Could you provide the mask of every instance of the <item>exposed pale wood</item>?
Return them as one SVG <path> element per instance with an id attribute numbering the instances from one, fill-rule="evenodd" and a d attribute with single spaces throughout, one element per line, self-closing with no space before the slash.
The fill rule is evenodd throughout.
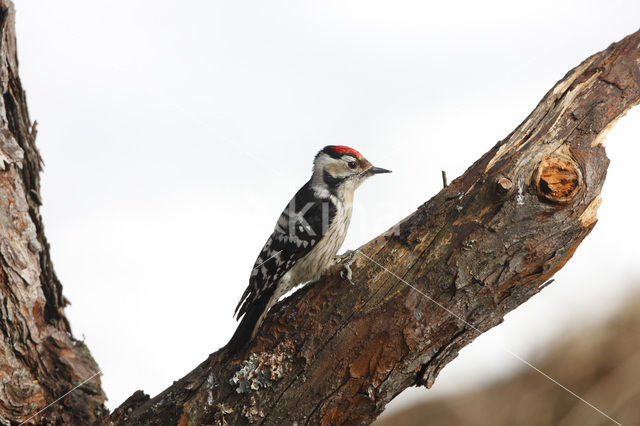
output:
<path id="1" fill-rule="evenodd" d="M 428 202 L 389 231 L 363 246 L 352 264 L 354 287 L 334 272 L 283 301 L 272 309 L 256 341 L 245 352 L 229 357 L 220 349 L 184 378 L 150 401 L 139 393 L 111 417 L 117 422 L 143 423 L 216 424 L 365 424 L 371 422 L 397 394 L 409 386 L 432 385 L 442 368 L 480 333 L 502 322 L 504 315 L 550 284 L 549 278 L 567 262 L 594 225 L 608 162 L 602 142 L 611 125 L 640 99 L 640 31 L 585 60 L 554 86 L 522 124 Z"/>

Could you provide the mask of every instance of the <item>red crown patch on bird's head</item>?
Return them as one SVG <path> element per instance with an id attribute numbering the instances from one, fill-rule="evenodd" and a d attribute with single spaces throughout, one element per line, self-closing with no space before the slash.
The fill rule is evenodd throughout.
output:
<path id="1" fill-rule="evenodd" d="M 335 153 L 340 155 L 345 154 L 351 154 L 356 156 L 357 158 L 361 158 L 362 156 L 358 151 L 352 148 L 345 146 L 333 146 L 331 147 L 334 152 Z"/>

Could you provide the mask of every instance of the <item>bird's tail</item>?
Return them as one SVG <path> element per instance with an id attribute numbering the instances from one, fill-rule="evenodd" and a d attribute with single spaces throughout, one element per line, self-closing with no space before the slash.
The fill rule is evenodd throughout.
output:
<path id="1" fill-rule="evenodd" d="M 263 321 L 269 307 L 270 295 L 265 295 L 259 300 L 251 304 L 243 316 L 235 332 L 225 347 L 227 355 L 231 355 L 246 347 L 248 343 L 252 340 Z"/>

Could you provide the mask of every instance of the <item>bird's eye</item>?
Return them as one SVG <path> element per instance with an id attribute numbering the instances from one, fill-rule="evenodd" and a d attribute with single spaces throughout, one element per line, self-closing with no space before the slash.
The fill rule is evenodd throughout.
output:
<path id="1" fill-rule="evenodd" d="M 355 169 L 357 167 L 357 163 L 353 161 L 349 161 L 351 162 L 348 162 L 348 167 L 351 169 Z"/>

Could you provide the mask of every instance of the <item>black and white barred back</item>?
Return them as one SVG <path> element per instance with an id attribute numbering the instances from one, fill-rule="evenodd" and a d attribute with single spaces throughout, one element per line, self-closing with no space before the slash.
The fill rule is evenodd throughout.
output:
<path id="1" fill-rule="evenodd" d="M 245 291 L 235 311 L 237 319 L 246 313 L 251 304 L 265 298 L 271 298 L 275 290 L 275 285 L 297 262 L 311 251 L 327 232 L 337 212 L 336 200 L 329 196 L 322 198 L 312 188 L 312 183 L 310 180 L 299 190 L 280 215 L 275 228 L 256 260 L 251 273 L 249 285 Z"/>

